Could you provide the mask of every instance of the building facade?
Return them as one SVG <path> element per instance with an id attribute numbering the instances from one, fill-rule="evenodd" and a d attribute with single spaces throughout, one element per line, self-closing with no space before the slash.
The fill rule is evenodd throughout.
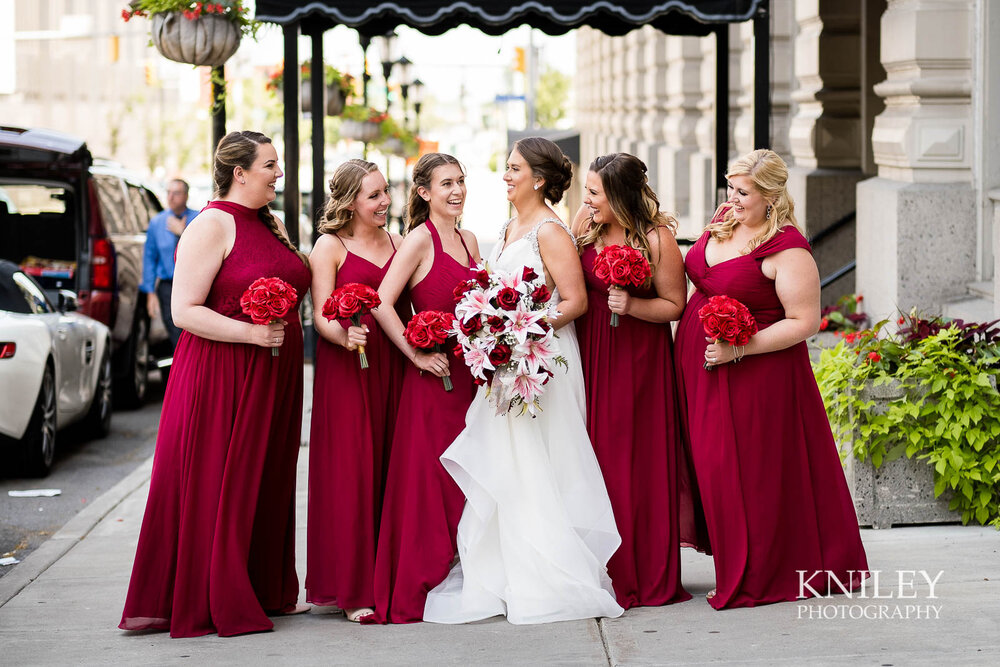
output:
<path id="1" fill-rule="evenodd" d="M 994 289 L 1000 239 L 1000 4 L 986 0 L 770 0 L 771 145 L 790 165 L 789 187 L 799 222 L 811 238 L 822 277 L 846 273 L 823 290 L 825 303 L 851 291 L 864 295 L 869 314 L 889 317 L 897 308 L 985 321 L 1000 314 L 1000 290 Z M 681 220 L 680 236 L 697 237 L 723 195 L 714 188 L 715 38 L 669 36 L 647 27 L 617 38 L 584 28 L 578 35 L 577 111 L 583 165 L 604 152 L 628 151 L 644 159 L 663 206 Z M 747 23 L 729 26 L 729 42 L 730 158 L 752 150 L 752 26 Z"/>

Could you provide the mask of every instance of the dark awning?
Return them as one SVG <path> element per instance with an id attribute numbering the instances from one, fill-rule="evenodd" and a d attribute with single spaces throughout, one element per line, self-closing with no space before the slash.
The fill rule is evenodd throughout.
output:
<path id="1" fill-rule="evenodd" d="M 256 16 L 257 20 L 285 25 L 298 23 L 305 27 L 325 29 L 337 25 L 346 25 L 368 36 L 383 34 L 402 24 L 432 35 L 439 35 L 463 23 L 491 35 L 500 35 L 525 23 L 546 33 L 556 35 L 586 25 L 610 35 L 621 35 L 644 25 L 650 25 L 668 34 L 708 36 L 713 30 L 713 24 L 749 21 L 765 0 L 656 0 L 621 2 L 602 0 L 585 2 L 522 0 L 402 0 L 388 1 L 368 0 L 256 0 Z"/>

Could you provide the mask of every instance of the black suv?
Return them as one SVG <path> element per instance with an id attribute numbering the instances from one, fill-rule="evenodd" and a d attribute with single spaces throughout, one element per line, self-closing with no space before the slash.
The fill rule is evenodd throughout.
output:
<path id="1" fill-rule="evenodd" d="M 149 320 L 140 290 L 144 242 L 150 218 L 163 209 L 155 195 L 135 178 L 113 164 L 93 159 L 84 140 L 51 131 L 0 126 L 0 258 L 16 262 L 57 300 L 59 290 L 75 291 L 81 312 L 106 324 L 111 329 L 116 402 L 125 407 L 138 407 L 145 399 L 150 358 Z"/>

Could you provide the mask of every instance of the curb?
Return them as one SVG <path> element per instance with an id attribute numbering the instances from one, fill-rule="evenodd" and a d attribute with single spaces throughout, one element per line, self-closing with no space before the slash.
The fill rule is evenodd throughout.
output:
<path id="1" fill-rule="evenodd" d="M 0 608 L 17 595 L 69 551 L 92 531 L 94 527 L 131 494 L 146 484 L 151 475 L 153 455 L 132 472 L 70 519 L 63 527 L 31 553 L 10 572 L 0 579 Z"/>

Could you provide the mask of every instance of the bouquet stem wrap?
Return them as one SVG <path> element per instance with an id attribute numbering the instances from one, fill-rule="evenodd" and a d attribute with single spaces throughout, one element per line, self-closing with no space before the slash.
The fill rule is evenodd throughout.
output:
<path id="1" fill-rule="evenodd" d="M 341 319 L 348 319 L 354 327 L 362 327 L 361 318 L 382 304 L 377 292 L 371 286 L 361 283 L 348 283 L 334 290 L 323 305 L 322 315 L 331 321 Z M 361 369 L 368 369 L 369 366 L 364 346 L 362 345 L 357 347 Z"/>

